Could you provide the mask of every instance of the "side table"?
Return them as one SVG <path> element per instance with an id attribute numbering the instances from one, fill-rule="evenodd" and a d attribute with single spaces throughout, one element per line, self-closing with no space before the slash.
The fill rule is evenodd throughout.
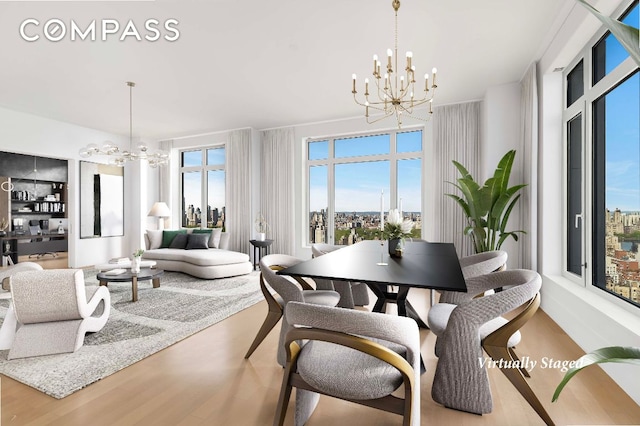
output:
<path id="1" fill-rule="evenodd" d="M 274 240 L 267 239 L 263 240 L 250 240 L 251 245 L 252 243 L 254 253 L 253 254 L 253 265 L 255 271 L 260 260 L 263 255 L 269 254 L 269 248 L 271 244 L 272 244 Z M 258 253 L 256 256 L 256 252 Z"/>

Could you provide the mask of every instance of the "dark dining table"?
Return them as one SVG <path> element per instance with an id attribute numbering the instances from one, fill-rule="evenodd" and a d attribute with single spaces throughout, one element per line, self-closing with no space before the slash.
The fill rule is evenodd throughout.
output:
<path id="1" fill-rule="evenodd" d="M 437 243 L 422 241 L 406 241 L 402 257 L 392 257 L 388 254 L 387 241 L 367 240 L 348 246 L 279 271 L 278 274 L 285 275 L 357 282 L 364 282 L 370 288 L 377 298 L 373 312 L 385 312 L 387 303 L 397 303 L 399 315 L 414 318 L 420 327 L 428 328 L 407 299 L 410 288 L 418 288 L 466 292 L 466 286 L 457 254 L 454 245 L 450 243 Z M 398 286 L 397 292 L 391 290 L 388 286 Z"/>

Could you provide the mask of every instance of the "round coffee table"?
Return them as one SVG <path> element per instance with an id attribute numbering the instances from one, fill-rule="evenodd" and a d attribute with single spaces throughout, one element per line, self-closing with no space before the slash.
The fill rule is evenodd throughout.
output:
<path id="1" fill-rule="evenodd" d="M 160 287 L 160 278 L 164 272 L 162 269 L 148 268 L 142 268 L 139 273 L 132 273 L 130 268 L 119 274 L 114 274 L 107 272 L 101 272 L 97 274 L 97 278 L 101 286 L 106 286 L 110 282 L 132 282 L 132 302 L 136 302 L 138 299 L 138 281 L 152 280 L 153 288 L 157 288 Z"/>

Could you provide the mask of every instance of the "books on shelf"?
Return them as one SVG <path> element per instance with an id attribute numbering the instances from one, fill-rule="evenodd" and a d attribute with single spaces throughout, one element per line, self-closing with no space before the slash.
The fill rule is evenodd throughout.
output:
<path id="1" fill-rule="evenodd" d="M 130 261 L 130 259 L 126 257 L 121 257 L 119 258 L 114 258 L 109 261 L 110 264 L 122 264 L 129 263 Z"/>

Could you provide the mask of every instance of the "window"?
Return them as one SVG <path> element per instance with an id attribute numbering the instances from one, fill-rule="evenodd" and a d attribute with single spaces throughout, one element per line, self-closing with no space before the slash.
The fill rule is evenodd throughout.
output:
<path id="1" fill-rule="evenodd" d="M 221 146 L 192 150 L 181 151 L 181 165 L 180 169 L 181 179 L 182 209 L 182 219 L 181 223 L 182 227 L 225 228 L 225 148 Z M 206 205 L 206 209 L 201 208 Z"/>
<path id="2" fill-rule="evenodd" d="M 593 85 L 599 82 L 604 76 L 608 74 L 625 60 L 630 55 L 612 34 L 607 31 L 603 37 L 596 43 L 592 50 L 593 58 Z M 639 9 L 636 1 L 636 6 L 629 9 L 620 19 L 624 23 L 628 25 L 635 26 L 640 21 L 639 16 Z"/>
<path id="3" fill-rule="evenodd" d="M 590 43 L 575 61 L 576 65 L 565 74 L 566 98 L 564 117 L 566 138 L 565 247 L 565 269 L 567 276 L 585 285 L 590 285 L 625 301 L 640 307 L 640 275 L 638 247 L 640 243 L 640 70 L 612 35 L 607 32 Z M 634 1 L 620 16 L 622 21 L 629 23 L 638 22 L 638 1 Z M 590 78 L 586 73 L 591 70 Z"/>
<path id="4" fill-rule="evenodd" d="M 402 211 L 404 218 L 414 222 L 413 237 L 421 237 L 422 195 L 423 130 L 399 131 L 353 136 L 340 136 L 307 141 L 308 210 L 308 243 L 331 243 L 349 245 L 362 240 L 380 238 L 380 220 L 381 210 L 385 215 L 391 207 Z"/>

